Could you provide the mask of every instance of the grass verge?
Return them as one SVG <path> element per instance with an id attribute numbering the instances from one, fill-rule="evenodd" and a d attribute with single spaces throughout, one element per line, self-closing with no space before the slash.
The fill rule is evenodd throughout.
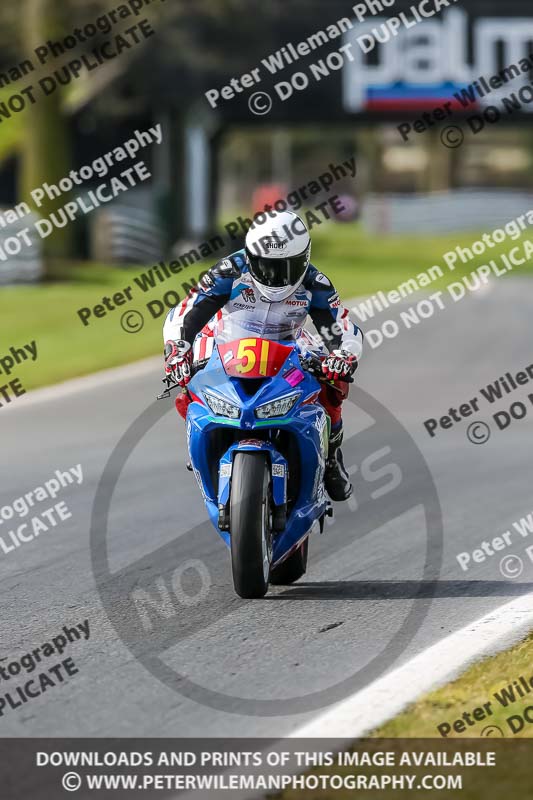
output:
<path id="1" fill-rule="evenodd" d="M 467 738 L 495 736 L 507 738 L 533 738 L 533 633 L 513 648 L 475 664 L 463 675 L 451 683 L 430 693 L 408 708 L 401 714 L 371 733 L 371 737 L 384 738 L 424 738 L 441 737 L 438 727 L 446 734 L 446 738 Z M 530 706 L 531 724 L 524 720 L 524 710 Z M 475 708 L 481 710 L 477 712 L 478 720 L 474 717 Z M 459 721 L 455 730 L 453 724 Z"/>
<path id="2" fill-rule="evenodd" d="M 162 299 L 166 292 L 173 291 L 183 300 L 186 286 L 217 259 L 218 253 L 211 261 L 195 265 L 144 293 L 134 284 L 134 278 L 145 270 L 139 267 L 127 268 L 75 263 L 56 267 L 52 279 L 39 286 L 16 286 L 0 289 L 0 316 L 2 323 L 1 356 L 12 346 L 20 347 L 35 338 L 38 348 L 37 362 L 27 361 L 14 369 L 8 379 L 19 378 L 27 390 L 127 363 L 162 352 L 161 330 L 164 313 L 154 318 L 147 309 L 147 303 Z M 459 245 L 467 247 L 480 236 L 473 234 L 421 237 L 392 236 L 380 238 L 366 234 L 356 225 L 323 226 L 313 232 L 313 262 L 330 277 L 344 298 L 397 288 L 400 283 L 438 264 L 446 270 L 446 280 L 432 285 L 433 289 L 469 273 L 487 260 L 480 257 L 450 273 L 443 263 L 443 254 Z M 89 326 L 84 327 L 77 314 L 79 308 L 94 306 L 128 286 L 133 288 L 131 301 L 99 319 L 91 318 Z M 142 312 L 145 326 L 136 334 L 126 333 L 120 325 L 122 314 L 132 309 Z M 508 242 L 490 252 L 492 257 L 511 249 Z M 530 265 L 521 270 L 532 272 Z"/>

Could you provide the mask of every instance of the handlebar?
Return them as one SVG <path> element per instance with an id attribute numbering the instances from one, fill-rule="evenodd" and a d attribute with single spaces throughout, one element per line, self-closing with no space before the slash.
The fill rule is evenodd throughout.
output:
<path id="1" fill-rule="evenodd" d="M 305 357 L 300 355 L 299 359 L 302 369 L 312 375 L 321 383 L 329 386 L 335 391 L 342 392 L 342 389 L 336 386 L 335 382 L 327 379 L 322 371 L 322 361 L 319 357 L 312 355 Z M 159 400 L 170 398 L 172 391 L 182 388 L 169 376 L 165 376 L 162 380 L 166 387 L 164 391 L 155 399 Z M 202 362 L 194 363 L 191 371 L 193 376 L 204 367 L 208 360 L 207 358 Z M 342 379 L 346 383 L 354 383 L 353 376 Z"/>
<path id="2" fill-rule="evenodd" d="M 178 384 L 174 382 L 170 376 L 166 376 L 161 380 L 166 387 L 164 391 L 159 395 L 157 395 L 156 400 L 161 400 L 169 398 L 171 395 L 171 391 L 181 388 Z"/>
<path id="3" fill-rule="evenodd" d="M 319 377 L 323 375 L 322 370 L 322 363 L 321 359 L 313 355 L 309 356 L 304 356 L 300 355 L 299 358 L 301 366 L 303 370 L 308 372 Z"/>

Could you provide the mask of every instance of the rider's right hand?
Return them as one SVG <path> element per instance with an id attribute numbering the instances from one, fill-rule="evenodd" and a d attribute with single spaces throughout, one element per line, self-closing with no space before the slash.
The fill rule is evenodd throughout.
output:
<path id="1" fill-rule="evenodd" d="M 193 355 L 191 345 L 187 342 L 183 340 L 170 340 L 165 343 L 165 373 L 179 385 L 184 388 L 190 381 L 192 376 L 191 371 Z"/>

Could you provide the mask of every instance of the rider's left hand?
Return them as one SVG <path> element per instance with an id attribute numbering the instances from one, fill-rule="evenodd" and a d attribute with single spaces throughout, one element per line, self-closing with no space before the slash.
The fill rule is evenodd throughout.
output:
<path id="1" fill-rule="evenodd" d="M 322 363 L 322 372 L 328 380 L 340 381 L 347 380 L 354 374 L 358 367 L 358 361 L 356 356 L 340 350 L 334 350 Z"/>

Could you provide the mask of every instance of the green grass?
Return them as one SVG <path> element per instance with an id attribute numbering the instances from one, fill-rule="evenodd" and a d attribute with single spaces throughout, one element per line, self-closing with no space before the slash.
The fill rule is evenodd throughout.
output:
<path id="1" fill-rule="evenodd" d="M 324 227 L 313 232 L 313 242 L 312 261 L 330 277 L 343 297 L 352 297 L 396 288 L 403 281 L 429 269 L 432 265 L 440 265 L 445 273 L 445 280 L 433 283 L 431 288 L 445 285 L 472 271 L 499 254 L 508 252 L 512 245 L 520 244 L 521 239 L 514 243 L 510 241 L 489 251 L 491 256 L 477 257 L 466 265 L 459 263 L 454 271 L 449 271 L 444 262 L 443 255 L 459 246 L 466 248 L 483 235 L 476 232 L 427 237 L 407 236 L 388 236 L 368 235 L 351 225 L 337 225 L 333 229 Z M 533 264 L 515 270 L 516 274 L 533 274 Z"/>
<path id="2" fill-rule="evenodd" d="M 184 271 L 145 294 L 135 287 L 132 302 L 100 319 L 92 319 L 88 327 L 83 326 L 77 314 L 78 308 L 97 305 L 101 299 L 134 284 L 132 279 L 142 272 L 142 268 L 123 268 L 86 264 L 70 264 L 56 267 L 53 279 L 42 285 L 8 287 L 0 290 L 0 315 L 3 331 L 0 356 L 13 345 L 18 346 L 35 339 L 38 347 L 38 360 L 34 363 L 26 362 L 14 370 L 10 378 L 19 377 L 27 390 L 133 361 L 162 352 L 161 329 L 164 315 L 154 320 L 146 310 L 146 304 L 173 290 L 183 299 L 182 284 L 189 282 L 211 263 L 203 263 Z M 355 224 L 318 227 L 313 233 L 313 262 L 330 277 L 344 298 L 395 288 L 401 282 L 436 264 L 444 265 L 442 255 L 458 245 L 467 246 L 478 237 L 474 234 L 438 237 L 380 237 L 367 235 Z M 123 332 L 120 323 L 121 314 L 130 309 L 139 310 L 145 317 L 145 326 L 137 335 Z M 482 256 L 461 269 L 464 274 L 484 262 Z M 447 281 L 458 279 L 461 270 L 446 275 Z M 510 248 L 506 245 L 491 252 L 492 256 Z"/>
<path id="3" fill-rule="evenodd" d="M 157 353 L 162 353 L 163 347 L 161 329 L 165 314 L 155 321 L 146 310 L 147 303 L 160 298 L 170 290 L 175 290 L 182 299 L 185 294 L 180 285 L 197 277 L 198 270 L 184 270 L 173 280 L 165 283 L 145 294 L 136 287 L 133 292 L 133 301 L 99 319 L 92 317 L 88 326 L 83 325 L 77 313 L 80 308 L 92 307 L 128 286 L 134 286 L 133 279 L 144 270 L 138 267 L 127 269 L 101 265 L 73 264 L 67 269 L 55 265 L 57 279 L 35 286 L 14 286 L 0 290 L 0 314 L 3 332 L 0 355 L 6 353 L 11 345 L 20 346 L 35 339 L 38 347 L 38 358 L 36 362 L 27 361 L 13 371 L 13 375 L 21 378 L 24 388 L 30 389 L 132 362 Z M 121 316 L 130 309 L 140 310 L 145 319 L 145 327 L 137 334 L 126 333 L 120 326 Z"/>
<path id="4" fill-rule="evenodd" d="M 436 726 L 447 723 L 452 729 L 447 738 L 479 737 L 488 726 L 498 726 L 504 733 L 506 738 L 533 738 L 533 724 L 525 724 L 524 729 L 514 734 L 506 720 L 513 715 L 520 715 L 527 706 L 533 706 L 533 691 L 504 708 L 494 696 L 495 692 L 500 693 L 502 688 L 523 676 L 527 681 L 533 677 L 533 633 L 513 648 L 476 664 L 457 680 L 432 692 L 411 706 L 403 713 L 373 732 L 370 736 L 381 738 L 442 738 Z M 455 732 L 452 724 L 466 712 L 470 712 L 488 702 L 492 704 L 485 720 L 472 720 L 475 724 L 466 727 L 465 732 Z"/>

